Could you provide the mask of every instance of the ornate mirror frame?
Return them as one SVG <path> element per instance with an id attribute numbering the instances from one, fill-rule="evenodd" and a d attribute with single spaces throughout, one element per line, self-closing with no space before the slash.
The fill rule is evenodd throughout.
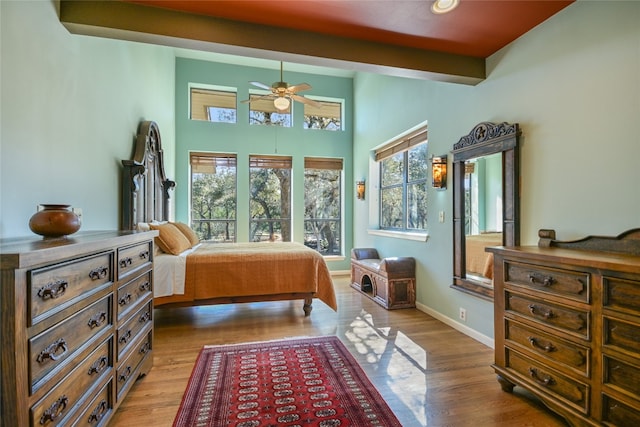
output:
<path id="1" fill-rule="evenodd" d="M 502 212 L 503 216 L 502 245 L 507 246 L 514 246 L 520 244 L 519 201 L 519 139 L 521 133 L 518 124 L 482 122 L 475 126 L 468 135 L 462 137 L 454 146 L 452 151 L 453 159 L 453 232 L 454 239 L 453 252 L 453 281 L 452 288 L 489 300 L 493 300 L 494 291 L 493 287 L 474 279 L 467 277 L 466 269 L 465 194 L 465 161 L 497 153 L 502 153 Z"/>

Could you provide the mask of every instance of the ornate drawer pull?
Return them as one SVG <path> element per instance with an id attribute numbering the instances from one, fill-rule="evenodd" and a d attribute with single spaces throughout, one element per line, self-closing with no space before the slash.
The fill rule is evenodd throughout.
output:
<path id="1" fill-rule="evenodd" d="M 554 314 L 552 310 L 549 310 L 545 312 L 540 312 L 540 309 L 533 304 L 530 304 L 528 307 L 531 314 L 535 315 L 539 315 L 547 319 L 554 317 Z"/>
<path id="2" fill-rule="evenodd" d="M 108 271 L 108 267 L 104 266 L 102 266 L 92 270 L 89 272 L 89 276 L 92 280 L 96 280 L 103 279 L 107 276 Z"/>
<path id="3" fill-rule="evenodd" d="M 146 312 L 139 317 L 139 321 L 140 323 L 144 323 L 151 319 L 151 314 L 150 312 Z"/>
<path id="4" fill-rule="evenodd" d="M 149 251 L 147 250 L 139 253 L 139 258 L 144 260 L 149 258 Z"/>
<path id="5" fill-rule="evenodd" d="M 103 311 L 96 314 L 90 318 L 88 322 L 88 326 L 92 329 L 96 327 L 98 327 L 104 324 L 107 320 L 107 313 Z"/>
<path id="6" fill-rule="evenodd" d="M 542 350 L 546 352 L 551 352 L 556 351 L 556 347 L 551 343 L 548 343 L 548 344 L 544 346 L 539 344 L 538 339 L 530 336 L 528 339 L 532 347 L 541 349 Z"/>
<path id="7" fill-rule="evenodd" d="M 64 294 L 68 286 L 68 282 L 64 280 L 57 280 L 57 281 L 50 283 L 39 289 L 37 294 L 41 299 L 45 300 L 50 299 L 54 299 Z"/>
<path id="8" fill-rule="evenodd" d="M 139 350 L 140 355 L 141 354 L 146 354 L 150 349 L 151 351 L 151 346 L 149 342 L 147 340 L 141 347 Z"/>
<path id="9" fill-rule="evenodd" d="M 139 289 L 140 291 L 145 292 L 150 290 L 151 288 L 151 283 L 148 281 L 143 282 L 145 283 L 140 284 Z"/>
<path id="10" fill-rule="evenodd" d="M 540 384 L 546 386 L 552 386 L 556 384 L 556 382 L 552 377 L 548 375 L 543 378 L 540 377 L 536 368 L 530 367 L 529 369 L 529 373 L 530 377 Z"/>
<path id="11" fill-rule="evenodd" d="M 125 343 L 131 338 L 132 332 L 133 331 L 129 330 L 119 338 L 119 343 L 123 344 L 124 343 Z"/>
<path id="12" fill-rule="evenodd" d="M 44 425 L 49 421 L 53 421 L 57 419 L 63 412 L 66 408 L 68 403 L 68 399 L 66 395 L 63 395 L 46 410 L 44 412 L 39 421 L 40 425 Z"/>
<path id="13" fill-rule="evenodd" d="M 92 364 L 88 371 L 88 375 L 92 375 L 95 373 L 99 373 L 103 371 L 108 365 L 108 357 L 106 356 L 102 356 L 101 358 Z"/>
<path id="14" fill-rule="evenodd" d="M 555 279 L 551 276 L 546 276 L 542 274 L 538 273 L 529 273 L 528 276 L 529 282 L 533 284 L 539 283 L 546 287 L 551 286 L 555 281 Z"/>
<path id="15" fill-rule="evenodd" d="M 132 295 L 127 293 L 127 294 L 119 299 L 119 304 L 120 306 L 124 306 L 130 303 Z"/>
<path id="16" fill-rule="evenodd" d="M 67 344 L 64 338 L 60 338 L 50 345 L 43 350 L 38 356 L 36 360 L 38 363 L 42 363 L 49 359 L 56 361 L 66 353 L 68 349 Z M 59 350 L 61 350 L 61 353 L 57 354 Z"/>
<path id="17" fill-rule="evenodd" d="M 132 370 L 131 366 L 127 366 L 122 374 L 119 376 L 118 381 L 121 382 L 126 381 L 130 375 Z"/>
<path id="18" fill-rule="evenodd" d="M 128 257 L 127 257 L 120 260 L 119 264 L 121 268 L 125 268 L 132 265 L 133 261 L 132 258 Z"/>
<path id="19" fill-rule="evenodd" d="M 107 401 L 103 399 L 93 411 L 89 416 L 87 420 L 89 424 L 98 423 L 103 417 L 106 413 L 108 409 L 108 405 Z"/>

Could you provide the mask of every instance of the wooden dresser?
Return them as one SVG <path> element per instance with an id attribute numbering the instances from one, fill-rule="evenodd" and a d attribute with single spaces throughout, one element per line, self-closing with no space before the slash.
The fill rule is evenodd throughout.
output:
<path id="1" fill-rule="evenodd" d="M 640 228 L 615 237 L 592 237 L 572 242 L 556 241 L 554 230 L 540 230 L 541 241 L 537 247 L 496 247 L 486 249 L 494 254 L 495 316 L 495 370 L 503 390 L 511 392 L 515 385 L 522 386 L 535 394 L 551 409 L 563 416 L 573 426 L 640 426 Z"/>
<path id="2" fill-rule="evenodd" d="M 65 239 L 45 240 L 38 238 L 0 240 L 1 279 L 0 284 L 0 330 L 2 335 L 1 360 L 1 418 L 5 426 L 60 426 L 64 425 L 93 426 L 106 425 L 137 377 L 148 372 L 152 365 L 153 323 L 153 238 L 158 232 L 103 231 L 78 233 Z"/>

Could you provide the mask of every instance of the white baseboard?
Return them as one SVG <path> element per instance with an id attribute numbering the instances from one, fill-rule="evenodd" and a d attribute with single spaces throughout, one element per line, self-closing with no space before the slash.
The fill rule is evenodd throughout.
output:
<path id="1" fill-rule="evenodd" d="M 335 270 L 330 272 L 331 276 L 349 276 L 351 275 L 351 271 L 349 270 Z"/>
<path id="2" fill-rule="evenodd" d="M 422 304 L 417 303 L 415 308 L 431 316 L 464 334 L 491 348 L 495 348 L 494 339 L 478 332 L 461 323 L 457 322 Z"/>

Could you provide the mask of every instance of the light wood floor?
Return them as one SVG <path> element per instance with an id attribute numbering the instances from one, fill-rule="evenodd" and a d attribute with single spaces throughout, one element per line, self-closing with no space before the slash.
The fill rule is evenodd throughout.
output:
<path id="1" fill-rule="evenodd" d="M 348 286 L 349 277 L 334 278 L 339 308 L 337 314 L 320 301 L 314 301 L 314 309 L 310 317 L 304 318 L 302 311 L 302 301 L 274 302 L 155 310 L 154 366 L 148 375 L 137 381 L 113 418 L 109 426 L 171 426 L 197 356 L 203 345 L 269 340 L 301 336 L 337 335 L 353 354 L 404 426 L 510 426 L 562 426 L 567 425 L 519 387 L 511 394 L 502 391 L 490 366 L 493 360 L 493 350 L 416 309 L 386 311 Z"/>

